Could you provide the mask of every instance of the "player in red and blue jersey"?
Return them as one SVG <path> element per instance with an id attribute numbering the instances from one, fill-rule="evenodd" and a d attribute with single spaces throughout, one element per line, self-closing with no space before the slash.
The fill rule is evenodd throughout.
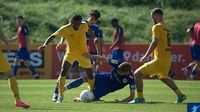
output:
<path id="1" fill-rule="evenodd" d="M 108 62 L 113 66 L 113 70 L 111 72 L 107 73 L 96 73 L 95 76 L 95 81 L 94 90 L 92 91 L 94 95 L 94 101 L 99 100 L 100 100 L 100 98 L 108 94 L 116 91 L 123 88 L 127 85 L 129 85 L 130 89 L 130 95 L 126 98 L 120 101 L 121 102 L 128 102 L 132 100 L 134 98 L 135 84 L 134 78 L 131 71 L 132 68 L 130 63 L 126 62 L 122 62 L 119 60 L 117 60 L 109 59 L 99 55 L 91 55 L 85 54 L 84 56 L 88 58 L 94 58 L 102 61 L 104 60 Z M 83 77 L 76 80 L 65 86 L 65 90 L 67 90 L 78 87 L 87 79 Z M 75 101 L 80 101 L 80 97 L 79 99 L 78 97 L 73 100 Z M 54 98 L 51 100 L 54 102 L 58 99 Z M 56 91 L 57 93 L 58 95 L 58 91 Z"/>
<path id="2" fill-rule="evenodd" d="M 111 20 L 111 24 L 114 29 L 113 43 L 110 48 L 111 51 L 112 49 L 112 59 L 114 59 L 119 60 L 117 59 L 123 60 L 123 55 L 124 47 L 125 39 L 123 29 L 119 24 L 119 23 L 118 19 L 114 18 Z"/>
<path id="3" fill-rule="evenodd" d="M 190 40 L 190 45 L 191 53 L 193 61 L 194 62 L 192 62 L 187 66 L 183 68 L 182 69 L 182 73 L 183 71 L 184 75 L 188 75 L 187 74 L 191 69 L 191 72 L 188 79 L 193 80 L 194 76 L 195 76 L 196 72 L 200 67 L 200 22 L 197 22 L 197 23 L 187 30 L 188 35 L 191 37 Z"/>
<path id="4" fill-rule="evenodd" d="M 24 22 L 24 20 L 23 16 L 18 16 L 16 17 L 16 21 L 18 25 L 18 27 L 17 36 L 15 36 L 9 41 L 13 41 L 18 39 L 18 48 L 19 48 L 16 54 L 16 57 L 15 58 L 13 72 L 15 76 L 17 73 L 17 71 L 20 66 L 20 62 L 23 61 L 25 66 L 29 68 L 31 72 L 35 79 L 39 79 L 40 77 L 38 73 L 36 72 L 35 68 L 31 65 L 30 64 L 29 47 L 29 41 L 28 37 L 29 31 L 27 26 Z"/>

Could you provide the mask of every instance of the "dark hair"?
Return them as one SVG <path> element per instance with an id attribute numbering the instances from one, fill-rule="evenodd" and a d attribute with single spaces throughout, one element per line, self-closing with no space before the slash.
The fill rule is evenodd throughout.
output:
<path id="1" fill-rule="evenodd" d="M 21 16 L 16 16 L 16 18 L 21 19 L 22 19 L 23 21 L 24 17 L 20 15 Z"/>
<path id="2" fill-rule="evenodd" d="M 128 72 L 132 70 L 132 67 L 130 63 L 128 62 L 124 62 L 122 63 L 118 66 L 118 70 L 120 70 L 122 72 Z"/>
<path id="3" fill-rule="evenodd" d="M 99 18 L 101 17 L 101 13 L 97 10 L 91 10 L 90 15 L 91 16 L 93 16 L 98 19 Z"/>
<path id="4" fill-rule="evenodd" d="M 154 8 L 151 12 L 153 14 L 159 14 L 163 16 L 163 12 L 162 9 L 158 8 Z"/>
<path id="5" fill-rule="evenodd" d="M 82 21 L 82 16 L 78 14 L 76 14 L 71 17 L 71 21 Z"/>
<path id="6" fill-rule="evenodd" d="M 118 19 L 114 18 L 112 19 L 111 20 L 111 24 L 118 24 Z"/>

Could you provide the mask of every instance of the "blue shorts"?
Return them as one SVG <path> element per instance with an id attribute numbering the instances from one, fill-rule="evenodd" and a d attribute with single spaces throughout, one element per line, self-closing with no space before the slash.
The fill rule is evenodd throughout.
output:
<path id="1" fill-rule="evenodd" d="M 112 59 L 118 60 L 122 60 L 123 61 L 124 60 L 123 55 L 123 50 L 112 50 Z"/>
<path id="2" fill-rule="evenodd" d="M 26 60 L 30 60 L 29 52 L 28 52 L 26 48 L 22 48 L 18 49 L 18 50 L 16 54 L 16 58 L 19 59 Z"/>
<path id="3" fill-rule="evenodd" d="M 100 100 L 98 99 L 108 94 L 109 92 L 110 94 L 110 89 L 108 85 L 109 80 L 108 77 L 108 76 L 101 74 L 103 75 L 99 74 L 96 74 L 95 79 L 95 83 L 93 93 L 95 97 L 95 100 Z"/>
<path id="4" fill-rule="evenodd" d="M 200 61 L 200 46 L 196 45 L 191 45 L 193 46 L 190 46 L 192 58 L 194 60 Z"/>

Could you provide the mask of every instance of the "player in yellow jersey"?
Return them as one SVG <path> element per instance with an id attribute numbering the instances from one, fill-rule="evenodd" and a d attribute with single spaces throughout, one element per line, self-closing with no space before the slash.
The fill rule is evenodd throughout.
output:
<path id="1" fill-rule="evenodd" d="M 70 69 L 72 64 L 74 61 L 78 61 L 81 67 L 86 71 L 89 85 L 90 86 L 90 90 L 92 91 L 94 87 L 94 81 L 92 71 L 92 66 L 90 61 L 91 60 L 82 56 L 83 53 L 88 53 L 86 42 L 86 31 L 91 37 L 95 37 L 95 36 L 89 28 L 87 24 L 82 22 L 82 17 L 79 15 L 76 14 L 71 17 L 69 24 L 66 25 L 61 27 L 59 30 L 54 33 L 47 39 L 43 45 L 38 48 L 39 51 L 42 51 L 47 45 L 50 42 L 55 38 L 57 37 L 65 39 L 67 43 L 67 50 L 64 57 L 61 69 L 60 75 L 57 81 L 58 85 L 59 93 L 57 103 L 61 103 L 63 101 L 64 95 L 63 96 L 64 90 L 66 75 Z"/>
<path id="2" fill-rule="evenodd" d="M 15 106 L 18 107 L 29 108 L 30 106 L 30 105 L 25 103 L 20 100 L 18 85 L 15 77 L 11 69 L 11 65 L 10 67 L 9 63 L 4 56 L 1 50 L 0 51 L 0 72 L 3 72 L 6 76 L 7 74 L 9 85 L 9 86 L 11 89 L 15 98 Z M 3 20 L 0 16 L 0 40 L 1 40 L 6 44 L 8 51 L 9 49 L 9 44 L 4 34 L 3 29 Z"/>
<path id="3" fill-rule="evenodd" d="M 152 61 L 148 62 L 147 62 L 137 69 L 134 74 L 135 75 L 137 92 L 138 94 L 138 98 L 136 98 L 132 101 L 129 103 L 141 103 L 145 102 L 145 100 L 143 96 L 143 84 L 142 77 L 145 75 L 153 76 L 157 75 L 161 81 L 171 88 L 176 94 L 178 98 L 177 99 L 176 103 L 182 103 L 185 99 L 186 101 L 186 96 L 180 91 L 174 82 L 169 76 L 168 78 L 168 74 L 171 64 L 171 49 L 170 34 L 167 28 L 166 29 L 166 25 L 164 22 L 163 16 L 163 12 L 160 8 L 156 8 L 151 11 L 151 16 L 153 21 L 155 25 L 152 28 L 152 41 L 147 51 L 144 56 L 140 59 L 140 62 L 145 62 L 150 54 L 153 53 L 154 58 Z"/>

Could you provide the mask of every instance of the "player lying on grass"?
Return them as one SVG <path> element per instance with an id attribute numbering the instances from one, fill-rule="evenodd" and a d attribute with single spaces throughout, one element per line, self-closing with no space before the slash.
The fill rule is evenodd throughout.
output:
<path id="1" fill-rule="evenodd" d="M 95 58 L 101 61 L 106 61 L 110 63 L 114 68 L 111 72 L 107 73 L 96 73 L 94 77 L 95 77 L 95 83 L 93 91 L 92 91 L 94 95 L 93 101 L 97 101 L 98 100 L 102 97 L 108 94 L 116 91 L 121 89 L 127 85 L 129 85 L 130 89 L 130 95 L 126 98 L 118 102 L 128 102 L 134 99 L 135 83 L 134 78 L 131 71 L 132 69 L 131 65 L 129 62 L 125 62 L 121 63 L 120 61 L 116 60 L 109 59 L 99 55 L 90 55 L 86 53 L 83 55 L 88 58 Z M 84 77 L 82 77 L 78 79 L 65 86 L 65 90 L 67 90 L 78 87 L 87 79 Z M 53 97 L 52 101 L 55 102 L 57 101 L 58 90 L 56 90 Z M 73 100 L 80 103 L 80 98 L 78 97 Z"/>

